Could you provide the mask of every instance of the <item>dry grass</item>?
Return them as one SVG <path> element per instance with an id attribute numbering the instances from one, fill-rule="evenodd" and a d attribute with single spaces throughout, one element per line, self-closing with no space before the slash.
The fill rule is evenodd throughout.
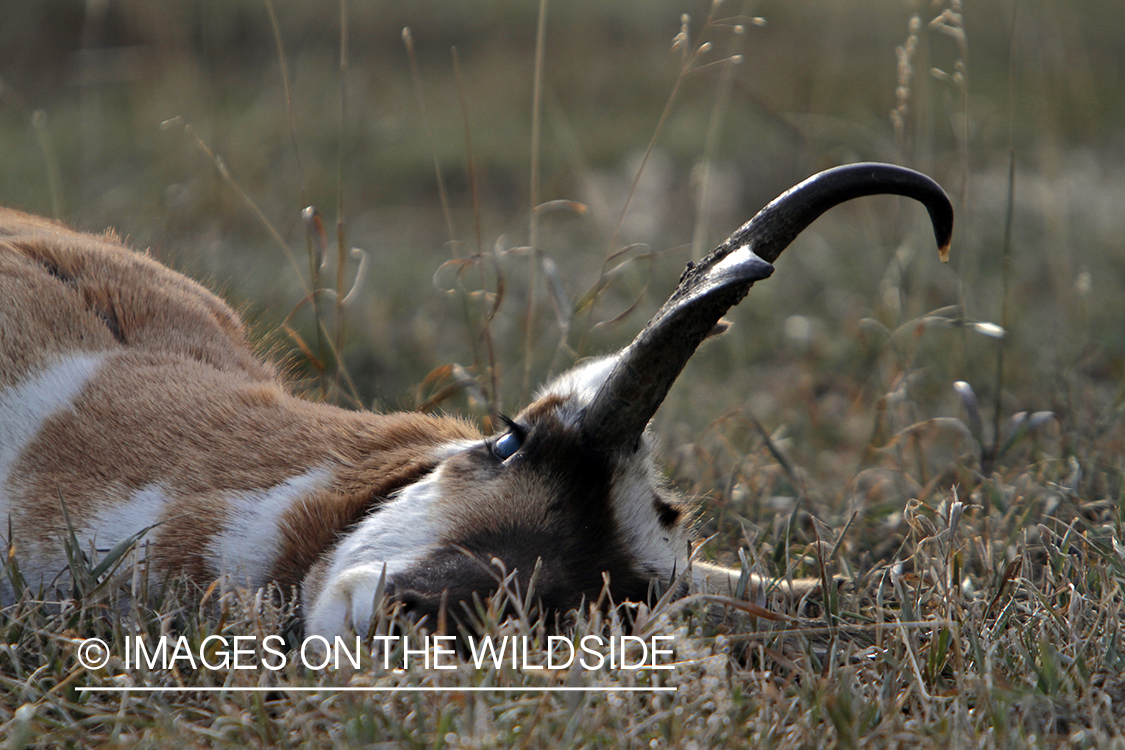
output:
<path id="1" fill-rule="evenodd" d="M 487 420 L 495 408 L 517 409 L 532 384 L 584 354 L 624 344 L 670 289 L 693 247 L 725 235 L 774 194 L 817 168 L 865 157 L 899 161 L 935 174 L 959 204 L 954 270 L 939 267 L 914 208 L 878 198 L 839 208 L 813 226 L 733 315 L 734 329 L 699 353 L 657 417 L 673 482 L 704 502 L 705 553 L 771 574 L 844 576 L 851 582 L 824 601 L 765 602 L 787 617 L 775 622 L 689 600 L 632 609 L 634 632 L 674 635 L 674 671 L 568 670 L 549 679 L 524 668 L 384 671 L 369 660 L 361 671 L 124 669 L 124 636 L 183 634 L 196 649 L 209 634 L 298 637 L 292 613 L 268 597 L 220 587 L 121 600 L 134 584 L 129 565 L 92 575 L 98 560 L 75 561 L 87 574 L 81 598 L 50 606 L 32 592 L 0 614 L 0 736 L 5 746 L 222 746 L 940 747 L 1117 746 L 1124 728 L 1125 434 L 1122 181 L 1113 170 L 1121 106 L 1105 94 L 1124 57 L 1096 13 L 1020 6 L 1012 44 L 1010 9 L 945 4 L 913 22 L 896 2 L 863 15 L 814 4 L 550 8 L 542 67 L 534 64 L 537 3 L 464 12 L 418 4 L 417 12 L 349 6 L 348 106 L 340 123 L 339 7 L 275 2 L 292 104 L 287 107 L 267 7 L 233 1 L 222 6 L 113 4 L 110 18 L 57 19 L 75 44 L 36 66 L 9 51 L 0 68 L 0 199 L 98 229 L 110 224 L 245 304 L 266 342 L 337 399 L 359 401 L 395 407 L 426 402 Z M 370 268 L 338 336 L 331 294 L 316 295 L 325 335 L 318 335 L 309 289 L 350 285 L 356 262 L 314 284 L 303 253 L 323 241 L 299 219 L 305 202 L 321 207 L 327 253 L 336 258 L 336 214 L 345 218 L 343 248 L 364 247 Z M 268 692 L 96 693 L 77 687 L 270 687 Z M 332 692 L 333 687 L 529 687 L 528 692 Z M 542 693 L 533 688 L 553 686 L 676 686 L 675 693 Z M 78 639 L 102 637 L 115 656 L 97 672 L 77 664 Z M 14 3 L 6 34 L 40 34 L 41 4 Z M 544 638 L 534 622 L 499 621 L 484 608 L 485 631 Z M 623 633 L 618 621 L 577 623 L 577 633 Z M 417 77 L 398 33 L 412 25 Z M 682 9 L 694 14 L 670 57 Z M 460 84 L 447 49 L 459 46 Z M 1018 155 L 1013 193 L 1008 148 Z M 553 210 L 531 213 L 527 195 Z M 986 335 L 1006 319 L 1005 339 Z"/>

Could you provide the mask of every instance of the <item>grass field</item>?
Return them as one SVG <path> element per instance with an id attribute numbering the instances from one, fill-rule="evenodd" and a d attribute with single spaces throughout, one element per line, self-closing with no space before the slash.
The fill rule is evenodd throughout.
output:
<path id="1" fill-rule="evenodd" d="M 684 263 L 707 252 L 772 197 L 817 170 L 862 159 L 896 162 L 928 172 L 948 190 L 958 214 L 951 263 L 940 265 L 923 211 L 906 201 L 869 198 L 834 209 L 805 232 L 730 317 L 732 330 L 697 354 L 655 419 L 673 484 L 699 500 L 707 556 L 777 575 L 846 577 L 848 583 L 826 599 L 769 602 L 776 621 L 729 610 L 714 618 L 700 599 L 634 608 L 633 634 L 674 636 L 674 670 L 484 668 L 383 670 L 369 652 L 362 669 L 163 669 L 125 668 L 125 636 L 183 635 L 196 650 L 209 635 L 296 635 L 291 612 L 263 597 L 218 585 L 205 593 L 171 586 L 141 602 L 121 603 L 132 581 L 128 559 L 112 574 L 78 560 L 83 595 L 58 608 L 28 595 L 0 614 L 0 736 L 5 746 L 830 747 L 1122 747 L 1125 724 L 1125 517 L 1125 137 L 1122 86 L 1125 48 L 1115 0 L 1082 3 L 820 2 L 577 2 L 547 6 L 544 43 L 536 43 L 540 6 L 532 2 L 347 4 L 286 1 L 62 2 L 7 1 L 0 13 L 0 203 L 59 217 L 85 230 L 114 227 L 133 244 L 210 285 L 241 308 L 267 350 L 286 358 L 310 395 L 379 409 L 435 407 L 487 421 L 492 410 L 517 411 L 537 384 L 582 357 L 625 345 L 673 288 Z M 329 264 L 314 280 L 301 208 L 317 206 L 327 228 Z M 337 219 L 344 249 L 362 248 L 365 272 L 343 312 L 316 287 L 351 289 L 360 263 L 346 251 L 339 276 Z M 76 660 L 79 639 L 104 638 L 113 658 L 92 672 Z M 268 691 L 81 692 L 82 687 L 268 687 Z M 533 622 L 490 623 L 491 633 L 530 636 L 539 655 L 546 633 Z M 540 687 L 676 687 L 676 692 L 539 692 Z M 577 635 L 630 632 L 597 618 L 578 618 Z M 337 686 L 447 690 L 333 693 Z M 3 574 L 17 577 L 18 549 Z M 349 54 L 341 72 L 341 27 Z"/>

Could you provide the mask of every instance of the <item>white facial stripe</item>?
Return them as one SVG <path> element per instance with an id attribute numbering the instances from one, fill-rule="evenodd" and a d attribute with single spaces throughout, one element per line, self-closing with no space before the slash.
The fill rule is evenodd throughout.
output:
<path id="1" fill-rule="evenodd" d="M 34 441 L 43 427 L 53 416 L 73 408 L 74 403 L 97 373 L 108 356 L 108 352 L 84 353 L 71 354 L 61 358 L 54 364 L 38 372 L 23 382 L 0 393 L 0 519 L 6 520 L 10 511 L 7 487 L 12 469 L 25 447 Z"/>
<path id="2" fill-rule="evenodd" d="M 279 521 L 295 501 L 330 484 L 333 475 L 327 468 L 316 468 L 288 479 L 272 487 L 259 491 L 234 492 L 226 496 L 227 511 L 207 551 L 206 558 L 213 571 L 234 574 L 238 582 L 247 581 L 251 587 L 263 586 L 280 548 Z"/>
<path id="3" fill-rule="evenodd" d="M 441 529 L 434 510 L 441 498 L 439 489 L 441 466 L 421 481 L 407 486 L 388 502 L 366 518 L 347 536 L 342 540 L 334 553 L 330 577 L 348 568 L 371 563 L 388 563 L 389 573 L 407 568 L 423 556 L 439 538 Z"/>

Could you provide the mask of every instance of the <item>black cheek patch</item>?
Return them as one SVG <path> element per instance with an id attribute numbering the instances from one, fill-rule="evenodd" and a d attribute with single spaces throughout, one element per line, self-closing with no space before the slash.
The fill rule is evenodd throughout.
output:
<path id="1" fill-rule="evenodd" d="M 678 508 L 668 503 L 655 494 L 653 497 L 653 507 L 657 514 L 658 520 L 662 527 L 669 530 L 674 527 L 681 517 L 682 511 Z"/>

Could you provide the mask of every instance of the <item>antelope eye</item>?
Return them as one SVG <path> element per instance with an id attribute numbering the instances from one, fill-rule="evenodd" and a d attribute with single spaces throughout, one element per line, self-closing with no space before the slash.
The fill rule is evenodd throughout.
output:
<path id="1" fill-rule="evenodd" d="M 495 454 L 502 460 L 506 460 L 516 453 L 520 448 L 523 442 L 523 437 L 514 431 L 506 434 L 495 442 L 493 449 Z"/>

